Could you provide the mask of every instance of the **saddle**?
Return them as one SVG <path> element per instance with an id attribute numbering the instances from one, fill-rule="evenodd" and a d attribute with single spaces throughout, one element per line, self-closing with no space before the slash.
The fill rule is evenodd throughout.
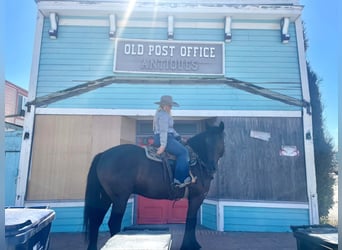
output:
<path id="1" fill-rule="evenodd" d="M 166 169 L 168 177 L 172 187 L 171 190 L 170 194 L 170 198 L 173 199 L 186 198 L 188 191 L 188 185 L 182 185 L 182 184 L 178 186 L 174 184 L 174 172 L 175 168 L 176 156 L 171 154 L 167 152 L 162 153 L 164 154 L 158 155 L 157 152 L 158 148 L 152 145 L 147 145 L 149 146 L 144 146 L 146 157 L 151 160 L 162 163 L 163 167 Z M 196 165 L 198 161 L 198 157 L 196 153 L 187 145 L 185 145 L 188 150 L 189 154 L 189 166 L 190 168 Z M 197 177 L 192 175 L 191 170 L 189 172 L 189 173 L 193 181 L 191 182 L 193 183 L 196 181 Z M 180 195 L 179 188 L 183 189 L 185 186 L 185 190 L 183 195 Z"/>

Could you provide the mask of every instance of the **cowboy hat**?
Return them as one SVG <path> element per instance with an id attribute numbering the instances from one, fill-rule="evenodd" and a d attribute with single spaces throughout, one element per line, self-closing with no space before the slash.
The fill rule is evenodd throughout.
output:
<path id="1" fill-rule="evenodd" d="M 163 96 L 162 95 L 159 102 L 155 102 L 155 104 L 164 105 L 168 105 L 172 106 L 179 107 L 179 104 L 176 102 L 174 102 L 172 96 L 166 95 Z"/>

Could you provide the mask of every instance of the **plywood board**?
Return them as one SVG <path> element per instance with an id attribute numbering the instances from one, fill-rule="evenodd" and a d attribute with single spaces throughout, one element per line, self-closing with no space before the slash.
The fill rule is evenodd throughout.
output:
<path id="1" fill-rule="evenodd" d="M 36 115 L 32 153 L 32 161 L 29 178 L 27 200 L 82 200 L 84 197 L 87 173 L 93 158 L 96 154 L 121 143 L 121 138 L 122 118 L 117 116 L 92 116 L 50 115 Z M 132 133 L 135 138 L 135 121 L 130 119 L 130 125 Z"/>

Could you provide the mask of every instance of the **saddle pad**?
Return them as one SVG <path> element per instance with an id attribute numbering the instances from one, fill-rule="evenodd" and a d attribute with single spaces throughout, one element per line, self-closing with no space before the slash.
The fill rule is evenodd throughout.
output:
<path id="1" fill-rule="evenodd" d="M 147 145 L 149 146 L 143 146 L 145 150 L 146 156 L 147 158 L 158 162 L 162 162 L 162 158 L 161 156 L 157 154 L 157 148 L 151 145 Z M 195 152 L 188 146 L 186 146 L 189 152 L 189 164 L 190 166 L 194 166 L 197 164 L 197 160 L 198 158 Z M 167 159 L 174 160 L 176 160 L 176 158 L 174 155 L 168 154 L 167 155 Z"/>
<path id="2" fill-rule="evenodd" d="M 146 155 L 146 157 L 150 159 L 155 161 L 162 162 L 161 156 L 157 154 L 157 148 L 153 146 L 149 146 L 151 145 L 147 146 L 144 146 L 145 151 Z"/>

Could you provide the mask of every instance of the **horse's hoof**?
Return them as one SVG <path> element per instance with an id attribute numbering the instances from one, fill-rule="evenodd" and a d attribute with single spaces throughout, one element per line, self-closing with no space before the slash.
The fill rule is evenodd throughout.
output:
<path id="1" fill-rule="evenodd" d="M 201 249 L 201 247 L 197 248 L 198 247 L 181 247 L 180 250 L 197 250 Z"/>
<path id="2" fill-rule="evenodd" d="M 87 250 L 97 250 L 97 246 L 88 246 Z"/>
<path id="3" fill-rule="evenodd" d="M 201 249 L 201 245 L 197 242 L 193 243 L 192 245 L 188 246 L 184 246 L 182 245 L 180 249 L 181 250 L 197 250 Z"/>

